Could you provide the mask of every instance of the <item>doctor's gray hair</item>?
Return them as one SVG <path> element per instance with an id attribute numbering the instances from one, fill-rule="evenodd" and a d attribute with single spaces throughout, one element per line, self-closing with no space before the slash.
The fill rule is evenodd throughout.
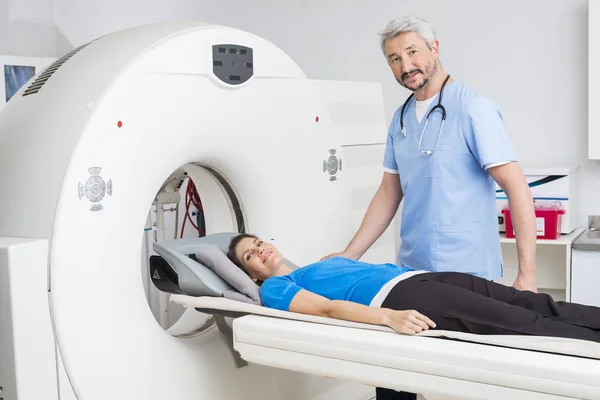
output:
<path id="1" fill-rule="evenodd" d="M 432 26 L 426 21 L 420 18 L 412 16 L 406 16 L 408 17 L 397 18 L 389 22 L 380 34 L 380 43 L 382 51 L 384 51 L 385 42 L 403 33 L 410 32 L 416 32 L 426 43 L 429 49 L 431 49 L 434 41 L 437 39 L 436 33 Z"/>

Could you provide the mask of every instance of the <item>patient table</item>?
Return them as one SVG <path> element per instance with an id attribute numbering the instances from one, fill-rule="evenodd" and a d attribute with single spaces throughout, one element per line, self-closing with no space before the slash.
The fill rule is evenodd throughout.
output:
<path id="1" fill-rule="evenodd" d="M 386 327 L 350 322 L 271 309 L 258 305 L 217 296 L 194 296 L 172 294 L 171 301 L 200 311 L 235 316 L 233 323 L 233 345 L 244 360 L 252 363 L 409 392 L 456 396 L 463 398 L 508 399 L 564 399 L 569 398 L 600 399 L 600 343 L 569 339 L 531 336 L 479 335 L 457 332 L 432 330 L 416 335 L 401 335 Z M 198 246 L 211 242 L 225 251 L 227 239 L 235 234 L 223 234 L 199 239 L 183 240 L 155 244 L 158 253 L 164 255 L 178 272 L 189 269 L 208 280 L 215 277 L 209 268 L 187 257 Z M 200 292 L 213 293 L 199 280 Z M 223 281 L 223 287 L 232 288 Z"/>

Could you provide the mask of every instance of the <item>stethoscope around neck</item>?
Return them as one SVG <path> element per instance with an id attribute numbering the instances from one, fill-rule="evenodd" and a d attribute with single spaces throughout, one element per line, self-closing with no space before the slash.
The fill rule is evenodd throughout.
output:
<path id="1" fill-rule="evenodd" d="M 422 130 L 419 141 L 419 150 L 421 154 L 429 156 L 432 155 L 437 146 L 441 136 L 446 117 L 446 111 L 443 105 L 441 104 L 442 100 L 443 92 L 445 86 L 451 75 L 447 75 L 446 79 L 444 81 L 440 90 L 439 96 L 437 104 L 428 112 L 426 119 L 425 124 Z M 421 145 L 424 133 L 427 127 L 431 115 L 435 110 L 440 110 L 442 114 L 442 119 L 436 142 L 432 150 L 422 150 Z M 403 104 L 400 117 L 400 121 L 401 131 L 405 138 L 407 137 L 406 128 L 403 121 L 404 112 L 407 105 L 411 99 L 414 95 L 414 93 L 409 96 L 409 97 Z"/>

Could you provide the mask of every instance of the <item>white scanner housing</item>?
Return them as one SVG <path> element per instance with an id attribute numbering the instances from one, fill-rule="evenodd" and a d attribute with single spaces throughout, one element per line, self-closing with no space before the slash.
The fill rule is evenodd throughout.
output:
<path id="1" fill-rule="evenodd" d="M 22 400 L 85 399 L 308 399 L 327 388 L 320 378 L 254 365 L 237 369 L 229 348 L 216 329 L 185 340 L 171 335 L 159 326 L 152 314 L 144 292 L 140 262 L 143 232 L 150 206 L 163 182 L 178 168 L 187 168 L 204 201 L 208 233 L 231 231 L 253 232 L 275 243 L 286 257 L 301 265 L 344 248 L 356 230 L 381 177 L 386 128 L 380 88 L 378 84 L 311 81 L 284 52 L 262 38 L 235 29 L 198 23 L 168 23 L 137 28 L 104 36 L 70 52 L 24 86 L 0 112 L 0 305 L 2 314 L 0 344 L 0 397 Z M 384 234 L 365 259 L 386 262 L 394 259 L 394 234 Z"/>

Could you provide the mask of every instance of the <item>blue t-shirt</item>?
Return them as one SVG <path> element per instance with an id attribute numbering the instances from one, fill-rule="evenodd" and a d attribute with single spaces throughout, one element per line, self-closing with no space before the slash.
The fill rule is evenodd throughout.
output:
<path id="1" fill-rule="evenodd" d="M 323 260 L 298 269 L 287 275 L 271 277 L 264 281 L 260 289 L 260 295 L 264 306 L 287 311 L 294 296 L 302 289 L 312 292 L 332 300 L 345 300 L 368 305 L 379 291 L 387 282 L 401 274 L 414 269 L 407 267 L 400 267 L 392 263 L 380 264 L 371 264 L 342 257 L 335 257 Z"/>

